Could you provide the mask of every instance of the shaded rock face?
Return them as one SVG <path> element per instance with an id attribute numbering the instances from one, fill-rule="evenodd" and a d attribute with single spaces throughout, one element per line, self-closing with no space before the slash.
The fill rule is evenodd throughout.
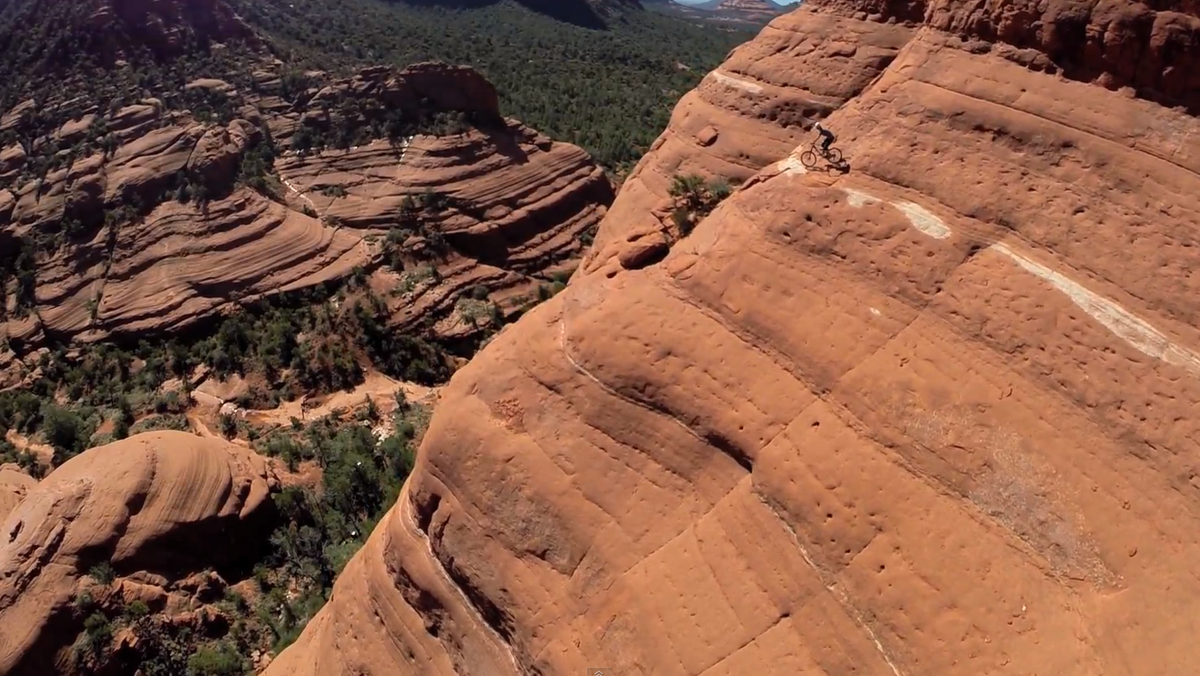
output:
<path id="1" fill-rule="evenodd" d="M 238 116 L 226 124 L 200 123 L 186 113 L 162 110 L 151 100 L 116 111 L 103 124 L 116 147 L 70 161 L 41 179 L 18 181 L 0 195 L 0 241 L 14 241 L 0 257 L 0 284 L 6 287 L 0 314 L 8 338 L 27 349 L 49 338 L 69 340 L 175 331 L 210 317 L 239 301 L 343 279 L 356 270 L 373 270 L 385 263 L 380 243 L 398 223 L 403 202 L 433 190 L 452 205 L 424 219 L 427 230 L 443 234 L 450 247 L 436 260 L 445 282 L 394 302 L 398 326 L 406 329 L 434 324 L 453 313 L 458 299 L 473 288 L 517 289 L 537 284 L 533 277 L 581 256 L 583 235 L 594 230 L 614 196 L 603 171 L 578 147 L 555 142 L 499 114 L 496 89 L 475 70 L 427 62 L 406 69 L 370 68 L 347 80 L 322 81 L 284 101 L 276 69 L 261 72 L 262 94 L 241 94 L 220 80 L 199 80 L 186 86 L 235 108 Z M 409 135 L 342 148 L 300 153 L 291 149 L 297 132 L 345 127 L 339 112 L 348 101 L 413 116 L 452 113 L 472 122 L 461 130 L 434 136 L 417 127 Z M 273 164 L 281 181 L 253 184 L 240 175 L 247 157 L 262 148 L 269 134 L 280 151 Z M 47 234 L 69 239 L 71 244 L 23 257 L 16 255 Z M 474 330 L 455 325 L 442 333 Z"/>
<path id="2" fill-rule="evenodd" d="M 271 505 L 270 494 L 280 486 L 265 460 L 245 449 L 214 439 L 203 439 L 184 432 L 157 432 L 140 435 L 86 452 L 62 465 L 40 484 L 28 487 L 24 500 L 8 512 L 0 531 L 0 672 L 11 675 L 52 673 L 58 650 L 67 647 L 81 628 L 70 624 L 69 613 L 79 578 L 100 561 L 110 561 L 117 576 L 132 575 L 161 583 L 192 570 L 215 565 L 218 569 L 235 561 L 265 536 L 258 530 Z M 153 600 L 164 593 L 131 582 L 123 583 L 130 598 Z M 202 551 L 201 562 L 190 558 Z M 223 547 L 210 546 L 219 540 Z"/>
<path id="3" fill-rule="evenodd" d="M 683 101 L 656 151 L 644 160 L 603 223 L 592 265 L 562 293 L 501 333 L 446 389 L 405 492 L 337 583 L 331 602 L 266 674 L 574 674 L 599 664 L 619 674 L 788 674 L 1167 673 L 1196 660 L 1200 649 L 1178 621 L 1197 612 L 1200 587 L 1189 568 L 1200 552 L 1200 499 L 1196 492 L 1200 351 L 1196 221 L 1200 213 L 1200 119 L 1147 99 L 1046 73 L 999 41 L 985 47 L 935 27 L 872 20 L 851 3 L 814 5 L 777 20 Z M 676 169 L 749 179 L 658 264 L 631 271 L 619 266 L 625 244 L 658 221 L 649 212 Z M 768 113 L 803 108 L 827 119 L 852 167 L 848 173 L 805 169 L 797 158 L 811 140 Z M 690 139 L 709 125 L 720 133 L 707 147 Z M 1195 7 L 1174 2 L 1178 22 L 1195 20 Z"/>

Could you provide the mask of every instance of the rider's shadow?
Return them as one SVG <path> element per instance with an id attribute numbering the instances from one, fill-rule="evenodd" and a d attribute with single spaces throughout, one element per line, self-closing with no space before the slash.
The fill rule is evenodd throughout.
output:
<path id="1" fill-rule="evenodd" d="M 822 166 L 811 168 L 810 171 L 822 171 L 826 173 L 838 173 L 842 175 L 848 174 L 852 168 L 849 162 L 844 159 L 836 163 L 826 161 Z"/>

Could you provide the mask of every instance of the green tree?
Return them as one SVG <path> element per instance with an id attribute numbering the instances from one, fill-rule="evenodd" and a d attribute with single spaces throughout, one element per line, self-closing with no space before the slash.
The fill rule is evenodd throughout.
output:
<path id="1" fill-rule="evenodd" d="M 43 421 L 42 430 L 47 442 L 54 448 L 53 465 L 59 466 L 87 448 L 88 443 L 94 430 L 92 426 L 77 413 L 53 404 L 45 404 L 42 414 Z"/>

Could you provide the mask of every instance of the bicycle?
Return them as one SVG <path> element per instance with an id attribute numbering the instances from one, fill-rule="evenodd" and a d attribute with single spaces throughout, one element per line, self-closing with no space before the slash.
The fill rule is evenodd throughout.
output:
<path id="1" fill-rule="evenodd" d="M 828 150 L 820 150 L 820 140 L 812 142 L 810 149 L 801 154 L 800 158 L 801 162 L 807 169 L 811 169 L 816 166 L 818 156 L 822 157 L 827 160 L 830 164 L 841 167 L 843 158 L 840 150 L 831 146 Z"/>

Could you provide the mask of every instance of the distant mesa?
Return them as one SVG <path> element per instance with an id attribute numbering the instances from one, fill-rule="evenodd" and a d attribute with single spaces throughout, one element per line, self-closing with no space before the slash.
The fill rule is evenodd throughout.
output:
<path id="1" fill-rule="evenodd" d="M 786 12 L 797 9 L 799 5 L 784 6 L 770 0 L 712 0 L 694 4 L 677 2 L 677 0 L 656 0 L 651 7 L 657 11 L 710 21 L 738 24 L 764 25 L 776 17 Z"/>

